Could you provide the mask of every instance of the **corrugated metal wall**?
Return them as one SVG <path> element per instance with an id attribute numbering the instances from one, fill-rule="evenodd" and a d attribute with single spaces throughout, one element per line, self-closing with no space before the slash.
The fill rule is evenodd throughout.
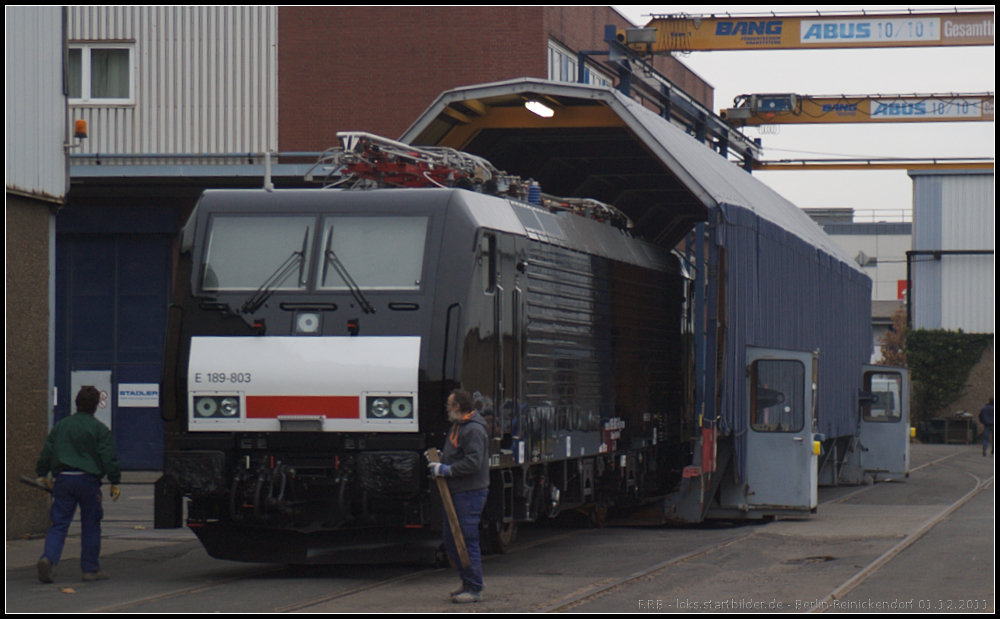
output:
<path id="1" fill-rule="evenodd" d="M 71 105 L 71 115 L 88 121 L 90 136 L 76 153 L 256 153 L 277 149 L 277 7 L 69 7 L 69 42 L 133 42 L 134 84 L 134 105 Z"/>
<path id="2" fill-rule="evenodd" d="M 52 200 L 63 200 L 67 189 L 67 169 L 63 144 L 65 140 L 66 99 L 63 94 L 62 73 L 62 8 L 57 7 L 8 7 L 5 20 L 6 78 L 5 100 L 6 108 L 6 133 L 5 182 L 6 190 Z"/>
<path id="3" fill-rule="evenodd" d="M 966 173 L 930 173 L 910 172 L 914 182 L 914 250 L 995 250 L 994 175 L 992 171 L 970 171 Z M 913 323 L 916 328 L 961 330 L 971 333 L 995 333 L 995 257 L 991 255 L 944 255 L 938 260 L 931 256 L 914 256 L 912 272 L 913 282 Z"/>
<path id="4" fill-rule="evenodd" d="M 735 437 L 737 471 L 742 480 L 744 474 L 747 422 L 746 346 L 802 351 L 819 351 L 819 377 L 817 407 L 818 431 L 829 438 L 855 434 L 857 420 L 857 394 L 862 385 L 862 365 L 868 362 L 872 349 L 871 326 L 871 279 L 853 267 L 831 256 L 787 230 L 760 217 L 748 209 L 722 205 L 722 222 L 717 227 L 716 243 L 725 249 L 723 263 L 725 290 L 724 341 L 720 343 L 724 357 L 723 389 L 719 414 L 725 426 Z"/>

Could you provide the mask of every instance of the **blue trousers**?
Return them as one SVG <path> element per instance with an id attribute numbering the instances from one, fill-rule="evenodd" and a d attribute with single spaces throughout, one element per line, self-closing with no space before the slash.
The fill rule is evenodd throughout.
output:
<path id="1" fill-rule="evenodd" d="M 445 548 L 452 562 L 459 567 L 461 579 L 465 589 L 478 592 L 484 589 L 479 534 L 479 525 L 482 511 L 485 505 L 489 489 L 480 490 L 455 493 L 452 498 L 471 564 L 469 568 L 462 568 L 456 545 L 446 513 L 444 514 L 443 537 Z"/>
<path id="2" fill-rule="evenodd" d="M 101 521 L 103 517 L 102 497 L 100 492 L 101 482 L 97 477 L 87 474 L 62 473 L 56 478 L 52 492 L 53 501 L 50 513 L 52 524 L 47 534 L 43 556 L 54 565 L 59 563 L 68 531 L 78 504 L 81 512 L 82 535 L 81 566 L 84 573 L 98 572 L 101 541 Z"/>

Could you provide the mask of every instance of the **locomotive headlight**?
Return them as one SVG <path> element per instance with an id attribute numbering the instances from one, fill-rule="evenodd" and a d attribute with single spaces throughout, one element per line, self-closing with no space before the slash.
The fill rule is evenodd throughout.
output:
<path id="1" fill-rule="evenodd" d="M 307 312 L 309 313 L 300 313 L 296 319 L 296 332 L 303 334 L 319 334 L 321 325 L 320 316 L 318 313 Z"/>
<path id="2" fill-rule="evenodd" d="M 365 408 L 363 413 L 367 421 L 371 423 L 386 424 L 392 425 L 401 423 L 416 424 L 416 395 L 396 395 L 389 393 L 364 395 Z"/>
<path id="3" fill-rule="evenodd" d="M 383 418 L 388 415 L 390 407 L 389 401 L 385 398 L 376 398 L 371 403 L 370 411 L 372 416 L 379 418 Z"/>
<path id="4" fill-rule="evenodd" d="M 222 415 L 226 417 L 232 417 L 239 414 L 239 401 L 235 398 L 226 398 L 221 401 L 220 408 Z"/>
<path id="5" fill-rule="evenodd" d="M 195 410 L 198 416 L 203 417 L 211 417 L 217 413 L 218 405 L 214 397 L 202 397 L 197 400 L 195 404 Z"/>
<path id="6" fill-rule="evenodd" d="M 411 417 L 413 408 L 411 400 L 408 398 L 395 398 L 391 405 L 391 411 L 394 417 L 401 419 Z"/>
<path id="7" fill-rule="evenodd" d="M 238 394 L 214 394 L 212 395 L 195 395 L 193 402 L 193 421 L 213 422 L 222 420 L 233 421 L 239 421 L 242 413 L 241 398 Z"/>

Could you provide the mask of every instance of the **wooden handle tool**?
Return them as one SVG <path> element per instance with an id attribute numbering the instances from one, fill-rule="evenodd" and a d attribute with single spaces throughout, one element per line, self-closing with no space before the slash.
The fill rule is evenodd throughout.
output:
<path id="1" fill-rule="evenodd" d="M 436 479 L 441 497 L 460 559 L 463 568 L 468 568 L 471 564 L 451 495 L 446 479 L 442 477 L 436 477 Z M 440 462 L 438 450 L 432 447 L 425 452 L 425 456 L 430 463 Z"/>
<path id="2" fill-rule="evenodd" d="M 31 487 L 45 492 L 51 494 L 52 491 L 46 486 L 38 483 L 36 478 L 27 475 L 21 474 L 20 479 L 21 483 L 25 484 Z"/>

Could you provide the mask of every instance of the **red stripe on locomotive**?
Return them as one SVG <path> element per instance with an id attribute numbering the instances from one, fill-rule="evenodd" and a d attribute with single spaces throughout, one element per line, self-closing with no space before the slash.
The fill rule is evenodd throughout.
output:
<path id="1" fill-rule="evenodd" d="M 251 419 L 259 419 L 276 418 L 280 415 L 322 415 L 329 419 L 359 419 L 359 397 L 355 396 L 248 396 L 246 398 L 246 418 Z"/>

